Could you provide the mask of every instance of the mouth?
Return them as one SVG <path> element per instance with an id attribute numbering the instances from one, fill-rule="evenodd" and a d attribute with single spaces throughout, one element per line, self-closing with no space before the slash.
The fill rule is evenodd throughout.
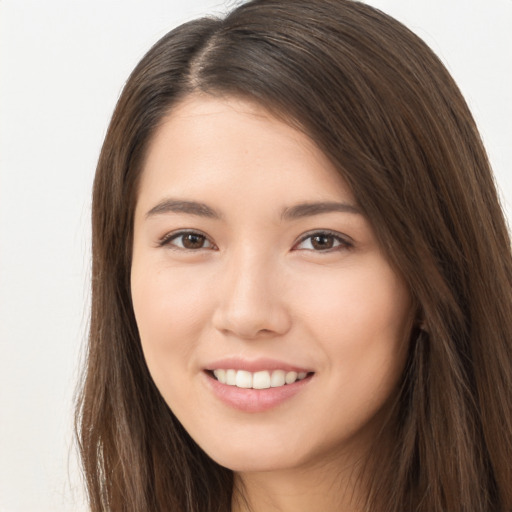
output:
<path id="1" fill-rule="evenodd" d="M 226 405 L 245 413 L 258 413 L 273 410 L 279 408 L 286 403 L 295 403 L 294 397 L 306 393 L 306 389 L 310 388 L 316 374 L 312 369 L 273 358 L 244 359 L 237 357 L 229 357 L 207 363 L 202 372 L 206 388 L 219 400 Z"/>
<path id="2" fill-rule="evenodd" d="M 226 369 L 205 370 L 205 372 L 212 378 L 225 385 L 245 389 L 253 389 L 260 390 L 272 388 L 277 388 L 294 384 L 295 382 L 304 380 L 312 376 L 314 372 L 299 371 L 287 371 L 282 369 L 266 370 L 251 372 L 246 370 Z"/>

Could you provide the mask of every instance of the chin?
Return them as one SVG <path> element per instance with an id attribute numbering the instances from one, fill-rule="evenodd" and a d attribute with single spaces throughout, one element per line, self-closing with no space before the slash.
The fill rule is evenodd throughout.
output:
<path id="1" fill-rule="evenodd" d="M 237 473 L 270 472 L 287 470 L 296 468 L 301 466 L 300 460 L 289 460 L 276 457 L 275 453 L 267 451 L 263 452 L 260 449 L 257 457 L 252 451 L 235 453 L 231 452 L 227 453 L 208 455 L 220 465 Z"/>
<path id="2" fill-rule="evenodd" d="M 273 438 L 253 430 L 252 435 L 248 432 L 230 436 L 227 432 L 221 440 L 217 436 L 211 437 L 193 436 L 198 444 L 205 453 L 218 464 L 235 472 L 249 472 L 281 470 L 300 465 L 305 455 L 305 451 L 298 449 L 300 444 L 286 442 L 280 435 Z"/>
<path id="3" fill-rule="evenodd" d="M 207 443 L 200 446 L 208 456 L 220 465 L 237 473 L 283 471 L 296 469 L 309 466 L 316 460 L 323 459 L 329 451 L 326 447 L 318 446 L 309 446 L 300 435 L 295 439 L 293 435 L 284 437 L 282 436 L 270 437 L 254 433 L 239 440 L 232 436 L 229 440 L 229 444 L 225 439 Z"/>

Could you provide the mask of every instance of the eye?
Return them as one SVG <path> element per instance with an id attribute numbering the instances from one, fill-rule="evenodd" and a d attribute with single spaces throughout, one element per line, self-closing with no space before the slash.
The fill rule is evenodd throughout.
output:
<path id="1" fill-rule="evenodd" d="M 328 231 L 317 231 L 317 232 L 306 234 L 300 241 L 293 249 L 316 251 L 319 252 L 326 252 L 334 250 L 350 249 L 354 246 L 350 241 L 340 234 Z"/>
<path id="2" fill-rule="evenodd" d="M 188 250 L 211 249 L 216 248 L 207 236 L 199 232 L 193 231 L 182 231 L 177 233 L 170 233 L 164 236 L 159 242 L 159 246 L 169 246 L 174 249 L 183 250 Z"/>

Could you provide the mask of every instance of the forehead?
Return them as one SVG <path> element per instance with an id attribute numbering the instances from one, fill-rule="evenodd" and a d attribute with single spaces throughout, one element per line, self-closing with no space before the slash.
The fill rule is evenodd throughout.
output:
<path id="1" fill-rule="evenodd" d="M 332 201 L 341 199 L 353 202 L 353 196 L 333 164 L 306 134 L 273 115 L 263 107 L 253 102 L 236 98 L 222 98 L 199 94 L 188 96 L 173 108 L 172 112 L 163 120 L 149 146 L 142 174 L 139 190 L 139 201 L 154 200 L 163 195 L 200 195 L 205 196 L 221 191 L 241 200 L 258 196 L 262 203 L 313 200 Z"/>

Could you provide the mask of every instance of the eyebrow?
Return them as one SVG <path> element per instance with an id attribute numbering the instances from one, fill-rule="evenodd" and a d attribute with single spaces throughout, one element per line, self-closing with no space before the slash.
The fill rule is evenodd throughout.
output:
<path id="1" fill-rule="evenodd" d="M 211 218 L 216 219 L 220 219 L 222 216 L 216 211 L 204 203 L 200 203 L 192 201 L 169 199 L 164 199 L 146 213 L 146 218 L 156 215 L 170 213 L 182 213 Z"/>
<path id="2" fill-rule="evenodd" d="M 284 208 L 281 214 L 281 220 L 288 221 L 306 217 L 335 212 L 358 214 L 362 214 L 361 210 L 356 206 L 348 203 L 340 202 L 307 202 Z M 157 215 L 171 213 L 184 213 L 218 220 L 223 217 L 219 212 L 204 203 L 183 200 L 169 199 L 164 199 L 146 213 L 147 218 Z"/>
<path id="3" fill-rule="evenodd" d="M 348 203 L 338 202 L 307 202 L 288 207 L 284 209 L 281 215 L 281 220 L 293 220 L 305 217 L 328 213 L 336 212 L 356 214 L 362 214 L 361 210 L 356 206 Z"/>

